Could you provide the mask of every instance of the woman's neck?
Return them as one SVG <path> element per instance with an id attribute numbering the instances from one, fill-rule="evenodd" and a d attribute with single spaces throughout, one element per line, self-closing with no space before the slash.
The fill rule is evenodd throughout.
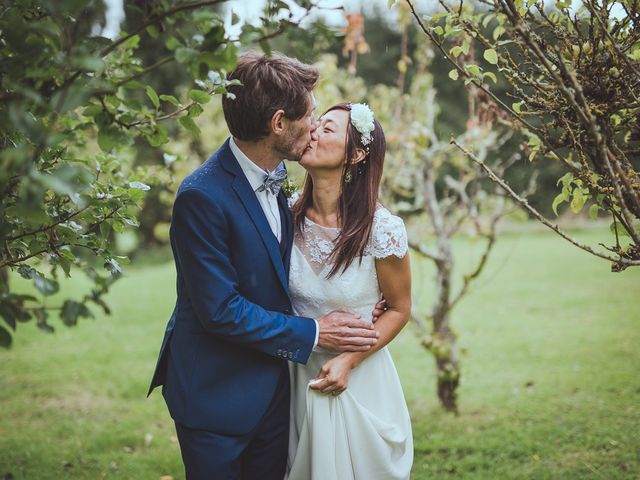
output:
<path id="1" fill-rule="evenodd" d="M 338 203 L 341 191 L 341 179 L 342 173 L 340 169 L 337 175 L 333 172 L 329 173 L 310 173 L 313 183 L 312 204 L 306 213 L 314 223 L 329 227 L 339 227 L 338 218 Z"/>

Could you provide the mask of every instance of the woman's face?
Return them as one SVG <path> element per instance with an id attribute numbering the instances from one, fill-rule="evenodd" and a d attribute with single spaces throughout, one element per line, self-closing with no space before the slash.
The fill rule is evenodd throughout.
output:
<path id="1" fill-rule="evenodd" d="M 300 163 L 307 170 L 315 170 L 322 169 L 329 170 L 338 169 L 342 170 L 345 158 L 346 146 L 346 134 L 350 118 L 350 112 L 344 110 L 336 109 L 328 112 L 321 117 L 319 121 L 319 125 L 316 131 L 317 139 L 312 141 L 303 154 Z"/>

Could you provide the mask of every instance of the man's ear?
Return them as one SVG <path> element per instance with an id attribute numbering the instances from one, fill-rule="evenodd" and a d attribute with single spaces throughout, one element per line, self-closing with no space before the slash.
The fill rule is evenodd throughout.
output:
<path id="1" fill-rule="evenodd" d="M 270 124 L 271 130 L 274 134 L 279 135 L 283 135 L 285 131 L 285 125 L 286 119 L 284 115 L 284 110 L 280 109 L 275 112 L 271 118 L 271 122 Z"/>
<path id="2" fill-rule="evenodd" d="M 364 149 L 358 148 L 357 149 L 352 161 L 352 164 L 356 164 L 364 160 L 366 156 L 366 152 Z"/>

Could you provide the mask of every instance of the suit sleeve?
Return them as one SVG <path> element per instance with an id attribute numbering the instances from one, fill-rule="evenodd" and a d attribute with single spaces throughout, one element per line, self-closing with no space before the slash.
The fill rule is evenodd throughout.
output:
<path id="1" fill-rule="evenodd" d="M 225 339 L 263 352 L 270 355 L 302 363 L 306 362 L 312 350 L 316 333 L 316 323 L 310 318 L 300 317 L 269 311 L 249 301 L 238 293 L 239 284 L 237 273 L 232 263 L 227 220 L 220 208 L 204 193 L 196 189 L 187 189 L 179 194 L 174 204 L 171 231 L 175 252 L 182 270 L 187 294 L 194 308 L 199 321 L 207 332 Z"/>

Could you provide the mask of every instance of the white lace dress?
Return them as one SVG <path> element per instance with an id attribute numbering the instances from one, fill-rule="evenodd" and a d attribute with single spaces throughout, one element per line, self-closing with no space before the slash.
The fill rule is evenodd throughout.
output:
<path id="1" fill-rule="evenodd" d="M 309 381 L 317 376 L 322 365 L 335 354 L 317 346 L 306 365 L 290 363 L 290 371 L 292 394 L 288 473 L 288 480 L 379 480 L 408 479 L 413 461 L 413 445 L 410 419 L 400 382 L 390 354 L 386 347 L 373 354 L 350 372 L 348 389 L 338 396 L 323 394 L 308 387 Z M 345 272 L 326 278 L 332 266 L 327 261 L 339 230 L 320 226 L 306 219 L 303 233 L 295 233 L 289 284 L 295 314 L 315 318 L 337 309 L 342 309 L 361 314 L 364 319 L 371 319 L 371 313 L 380 296 L 374 259 L 392 256 L 403 257 L 407 251 L 407 237 L 403 221 L 381 207 L 375 214 L 371 237 L 360 265 L 357 258 Z"/>

